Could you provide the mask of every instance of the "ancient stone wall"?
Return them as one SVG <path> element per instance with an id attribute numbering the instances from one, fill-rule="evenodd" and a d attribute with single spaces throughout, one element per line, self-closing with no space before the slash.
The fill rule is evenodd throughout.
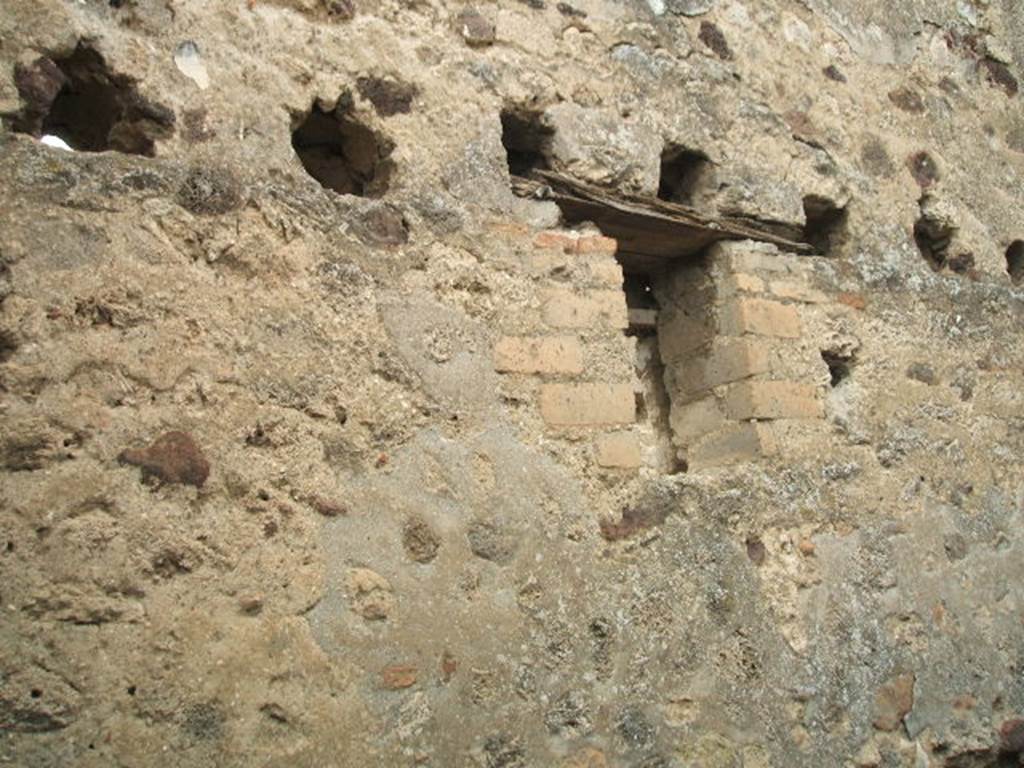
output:
<path id="1" fill-rule="evenodd" d="M 1024 63 L 1024 10 L 1016 0 L 480 0 L 4 0 L 0 15 L 0 763 L 21 766 L 562 766 L 566 767 L 1019 766 L 1024 754 L 1024 124 L 1018 86 Z M 582 182 L 630 205 L 749 225 L 749 233 L 697 249 L 681 235 L 650 250 L 617 233 L 611 214 L 581 217 L 555 202 L 539 170 Z"/>

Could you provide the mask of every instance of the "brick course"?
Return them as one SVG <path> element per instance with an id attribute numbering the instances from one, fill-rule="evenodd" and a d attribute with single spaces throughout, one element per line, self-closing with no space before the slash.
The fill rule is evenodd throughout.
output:
<path id="1" fill-rule="evenodd" d="M 801 325 L 798 311 L 796 307 L 769 300 L 753 298 L 740 298 L 727 303 L 719 309 L 719 330 L 722 334 L 739 336 L 747 333 L 757 335 L 784 338 L 799 338 L 801 334 Z"/>
<path id="2" fill-rule="evenodd" d="M 598 438 L 596 446 L 597 462 L 600 466 L 609 468 L 632 469 L 640 468 L 642 462 L 641 451 L 639 441 L 635 434 L 625 432 L 603 435 Z"/>
<path id="3" fill-rule="evenodd" d="M 542 387 L 540 394 L 540 411 L 545 422 L 552 426 L 575 426 L 580 427 L 621 425 L 633 423 L 635 419 L 635 398 L 632 386 L 628 384 L 599 383 L 585 384 L 549 384 Z"/>
<path id="4" fill-rule="evenodd" d="M 583 353 L 579 341 L 572 337 L 545 337 L 535 338 L 513 337 L 502 337 L 497 343 L 494 350 L 494 361 L 495 369 L 500 372 L 535 374 L 580 374 L 583 370 Z"/>
<path id="5" fill-rule="evenodd" d="M 720 385 L 736 381 L 769 371 L 770 365 L 768 350 L 762 342 L 744 338 L 720 337 L 713 342 L 709 350 L 691 361 L 685 361 L 677 364 L 673 379 L 680 392 L 685 396 L 693 397 Z"/>
<path id="6" fill-rule="evenodd" d="M 812 385 L 789 381 L 750 381 L 731 385 L 725 397 L 725 409 L 728 416 L 733 419 L 743 420 L 754 419 L 814 419 L 823 417 L 823 407 L 817 396 L 817 389 Z"/>
<path id="7" fill-rule="evenodd" d="M 563 288 L 551 288 L 542 291 L 543 313 L 544 321 L 550 326 L 556 328 L 593 328 L 626 329 L 628 322 L 625 295 L 621 290 L 595 290 L 579 293 Z"/>

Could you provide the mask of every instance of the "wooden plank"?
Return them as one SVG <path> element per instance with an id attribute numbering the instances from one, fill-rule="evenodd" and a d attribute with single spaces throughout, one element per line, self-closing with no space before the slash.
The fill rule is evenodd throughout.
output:
<path id="1" fill-rule="evenodd" d="M 636 269 L 648 269 L 654 264 L 695 255 L 717 241 L 747 239 L 776 244 L 780 249 L 803 254 L 813 253 L 814 249 L 803 238 L 802 230 L 794 225 L 740 216 L 712 217 L 685 206 L 657 199 L 610 192 L 549 171 L 535 171 L 530 178 L 513 177 L 513 190 L 521 196 L 554 201 L 559 206 L 568 222 L 593 221 L 604 234 L 619 241 L 620 254 L 632 254 Z"/>

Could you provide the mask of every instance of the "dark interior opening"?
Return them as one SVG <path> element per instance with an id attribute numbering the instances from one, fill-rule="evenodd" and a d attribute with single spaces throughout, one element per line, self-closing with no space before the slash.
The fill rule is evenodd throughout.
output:
<path id="1" fill-rule="evenodd" d="M 822 255 L 832 255 L 846 240 L 848 213 L 846 207 L 840 207 L 827 198 L 811 194 L 802 200 L 805 214 L 804 239 Z"/>
<path id="2" fill-rule="evenodd" d="M 830 387 L 835 388 L 850 377 L 853 360 L 851 355 L 847 355 L 831 350 L 823 350 L 821 353 L 822 358 L 828 367 L 830 374 Z"/>
<path id="3" fill-rule="evenodd" d="M 650 276 L 645 273 L 632 272 L 624 274 L 624 288 L 627 298 L 627 306 L 631 308 L 648 309 L 656 310 L 658 306 L 657 301 L 654 295 Z"/>
<path id="4" fill-rule="evenodd" d="M 636 352 L 635 369 L 642 388 L 637 394 L 637 420 L 649 423 L 654 436 L 658 469 L 667 474 L 677 474 L 688 470 L 686 462 L 680 458 L 673 444 L 670 421 L 671 403 L 665 381 L 665 368 L 661 355 L 657 332 L 659 307 L 653 283 L 658 279 L 657 273 L 627 269 L 624 274 L 623 289 L 625 293 L 628 315 L 627 335 L 636 338 Z"/>
<path id="5" fill-rule="evenodd" d="M 1007 271 L 1014 285 L 1019 285 L 1024 283 L 1024 241 L 1018 240 L 1011 244 L 1006 253 Z"/>
<path id="6" fill-rule="evenodd" d="M 171 136 L 174 123 L 174 113 L 164 106 L 148 102 L 138 94 L 133 78 L 111 72 L 100 53 L 81 42 L 70 55 L 60 58 L 40 58 L 30 65 L 17 67 L 14 78 L 26 107 L 13 123 L 14 130 L 35 135 L 54 135 L 65 141 L 73 149 L 86 152 L 116 151 L 147 156 L 155 155 L 155 141 Z"/>
<path id="7" fill-rule="evenodd" d="M 315 103 L 309 113 L 300 116 L 293 131 L 292 144 L 305 170 L 324 187 L 338 193 L 369 197 L 381 197 L 388 189 L 393 166 L 390 156 L 394 146 L 360 122 L 351 112 L 351 102 L 343 98 L 333 110 L 325 109 L 319 102 Z"/>
<path id="8" fill-rule="evenodd" d="M 915 223 L 913 233 L 914 239 L 920 252 L 934 272 L 940 271 L 946 263 L 949 249 L 954 231 L 953 227 L 923 212 L 921 216 Z"/>
<path id="9" fill-rule="evenodd" d="M 700 151 L 673 145 L 665 148 L 662 154 L 658 198 L 667 201 L 692 206 L 698 204 L 702 196 L 713 184 L 714 167 L 708 156 Z"/>
<path id="10" fill-rule="evenodd" d="M 543 114 L 538 111 L 519 108 L 510 108 L 502 111 L 501 115 L 502 133 L 502 143 L 506 150 L 509 170 L 512 175 L 526 177 L 532 170 L 546 170 L 550 168 L 549 162 L 551 142 L 555 131 L 543 123 Z"/>

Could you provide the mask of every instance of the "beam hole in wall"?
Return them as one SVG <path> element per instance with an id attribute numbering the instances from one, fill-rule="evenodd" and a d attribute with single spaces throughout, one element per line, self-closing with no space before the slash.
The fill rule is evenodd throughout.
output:
<path id="1" fill-rule="evenodd" d="M 1011 244 L 1006 252 L 1007 271 L 1014 285 L 1021 285 L 1024 281 L 1024 240 L 1017 240 Z"/>
<path id="2" fill-rule="evenodd" d="M 803 198 L 803 206 L 805 214 L 804 239 L 822 255 L 835 255 L 836 251 L 846 240 L 848 216 L 847 208 L 836 205 L 834 201 L 818 195 L 810 195 Z"/>
<path id="3" fill-rule="evenodd" d="M 337 193 L 376 198 L 381 196 L 388 190 L 393 170 L 393 163 L 390 158 L 394 148 L 391 142 L 378 136 L 375 132 L 358 120 L 352 112 L 351 99 L 343 96 L 333 109 L 317 100 L 308 113 L 297 115 L 293 121 L 292 145 L 304 168 L 321 186 Z"/>
<path id="4" fill-rule="evenodd" d="M 551 143 L 555 134 L 554 129 L 544 124 L 542 112 L 520 107 L 510 107 L 501 111 L 502 143 L 506 151 L 509 173 L 514 176 L 526 177 L 534 170 L 550 170 Z"/>
<path id="5" fill-rule="evenodd" d="M 714 165 L 705 153 L 676 145 L 669 145 L 663 151 L 661 158 L 658 199 L 690 206 L 698 206 L 714 186 Z"/>
<path id="6" fill-rule="evenodd" d="M 115 151 L 151 157 L 155 155 L 155 142 L 172 134 L 175 121 L 174 113 L 166 107 L 149 102 L 139 94 L 131 77 L 112 72 L 101 54 L 87 44 L 80 43 L 70 55 L 50 59 L 43 56 L 31 64 L 18 66 L 15 71 L 15 81 L 25 106 L 12 122 L 14 131 L 33 135 L 57 137 L 74 150 L 87 152 Z"/>

